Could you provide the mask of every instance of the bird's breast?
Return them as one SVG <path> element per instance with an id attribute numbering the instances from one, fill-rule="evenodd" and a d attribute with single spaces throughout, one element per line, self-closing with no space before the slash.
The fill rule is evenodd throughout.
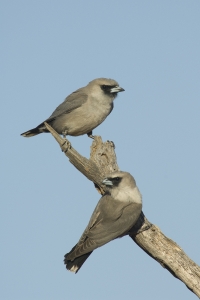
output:
<path id="1" fill-rule="evenodd" d="M 136 185 L 136 187 L 134 188 L 129 188 L 129 187 L 118 189 L 113 189 L 112 194 L 111 192 L 112 197 L 119 201 L 126 202 L 132 203 L 131 202 L 135 203 L 142 204 L 142 198 L 141 194 L 139 190 Z"/>

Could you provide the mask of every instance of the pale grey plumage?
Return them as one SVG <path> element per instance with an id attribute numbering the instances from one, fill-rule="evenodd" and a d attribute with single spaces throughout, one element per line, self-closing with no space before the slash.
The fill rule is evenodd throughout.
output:
<path id="1" fill-rule="evenodd" d="M 71 271 L 77 272 L 93 250 L 107 243 L 112 240 L 125 234 L 129 231 L 136 222 L 141 212 L 142 206 L 142 198 L 134 179 L 128 172 L 115 172 L 110 174 L 104 179 L 103 183 L 107 185 L 109 192 L 100 199 L 92 215 L 88 225 L 82 235 L 79 241 L 71 251 L 65 255 L 64 263 L 66 264 L 66 268 Z"/>
<path id="2" fill-rule="evenodd" d="M 116 97 L 118 92 L 124 91 L 115 80 L 103 78 L 99 78 L 92 81 L 86 86 L 77 90 L 68 96 L 56 109 L 49 118 L 44 121 L 49 124 L 60 134 L 66 135 L 77 136 L 85 134 L 92 136 L 92 130 L 102 123 L 108 115 L 109 115 L 113 108 L 113 101 Z M 22 136 L 26 137 L 30 137 L 44 132 L 48 132 L 43 122 L 35 128 L 21 134 Z"/>

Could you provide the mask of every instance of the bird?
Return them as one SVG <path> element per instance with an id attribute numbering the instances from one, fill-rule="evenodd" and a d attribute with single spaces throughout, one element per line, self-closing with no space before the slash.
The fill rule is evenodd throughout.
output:
<path id="1" fill-rule="evenodd" d="M 24 137 L 31 137 L 45 132 L 49 132 L 45 126 L 44 122 L 47 122 L 57 133 L 62 134 L 64 138 L 68 135 L 73 136 L 78 136 L 86 134 L 93 139 L 92 130 L 101 124 L 106 118 L 110 114 L 114 107 L 113 102 L 116 97 L 118 93 L 124 91 L 115 80 L 111 79 L 102 78 L 98 78 L 91 81 L 88 85 L 77 90 L 65 98 L 64 102 L 59 105 L 54 111 L 50 117 L 36 127 L 21 134 Z"/>
<path id="2" fill-rule="evenodd" d="M 129 231 L 139 218 L 142 208 L 142 197 L 140 192 L 133 177 L 130 173 L 121 171 L 116 171 L 107 175 L 102 182 L 106 186 L 107 190 L 104 196 L 101 197 L 93 213 L 87 226 L 78 242 L 71 250 L 71 251 L 64 256 L 64 264 L 66 265 L 66 269 L 72 272 L 77 273 L 86 260 L 96 248 L 100 247 L 114 239 L 121 237 Z"/>

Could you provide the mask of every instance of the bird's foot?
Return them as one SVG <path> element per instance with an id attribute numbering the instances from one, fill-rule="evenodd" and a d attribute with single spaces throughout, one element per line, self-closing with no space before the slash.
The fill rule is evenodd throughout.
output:
<path id="1" fill-rule="evenodd" d="M 68 149 L 71 149 L 71 144 L 67 139 L 66 141 L 66 137 L 64 141 L 64 142 L 61 146 L 62 153 L 63 151 L 64 153 L 68 151 Z"/>
<path id="2" fill-rule="evenodd" d="M 92 131 L 91 131 L 87 133 L 87 136 L 90 138 L 95 139 L 95 137 L 96 136 L 92 135 Z"/>
<path id="3" fill-rule="evenodd" d="M 147 231 L 149 229 L 154 225 L 150 223 L 146 225 L 142 228 L 139 228 L 139 229 L 133 226 L 128 233 L 131 237 L 131 235 L 136 235 L 143 232 L 143 231 Z"/>

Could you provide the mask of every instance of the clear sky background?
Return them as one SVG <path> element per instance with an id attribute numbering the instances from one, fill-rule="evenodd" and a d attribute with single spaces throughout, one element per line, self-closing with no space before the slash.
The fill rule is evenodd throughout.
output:
<path id="1" fill-rule="evenodd" d="M 101 77 L 114 78 L 125 89 L 114 102 L 114 110 L 104 123 L 94 130 L 94 134 L 101 135 L 104 141 L 113 140 L 116 146 L 116 153 L 120 169 L 132 173 L 143 196 L 143 210 L 148 219 L 159 227 L 165 235 L 177 242 L 191 259 L 200 265 L 200 158 L 200 1 L 171 0 L 157 1 L 113 1 L 78 1 L 72 0 L 6 1 L 0 1 L 1 44 L 1 87 L 0 91 L 1 119 L 1 162 L 0 257 L 1 261 L 0 276 L 0 298 L 4 300 L 120 299 L 196 299 L 195 295 L 143 251 L 128 237 L 116 240 L 96 250 L 76 275 L 66 270 L 63 263 L 63 255 L 70 251 L 81 235 L 100 196 L 89 181 L 72 166 L 50 134 L 44 134 L 28 139 L 21 137 L 21 133 L 36 126 L 47 118 L 66 96 L 95 78 Z M 84 156 L 89 157 L 92 140 L 84 136 L 69 139 L 74 147 Z"/>

